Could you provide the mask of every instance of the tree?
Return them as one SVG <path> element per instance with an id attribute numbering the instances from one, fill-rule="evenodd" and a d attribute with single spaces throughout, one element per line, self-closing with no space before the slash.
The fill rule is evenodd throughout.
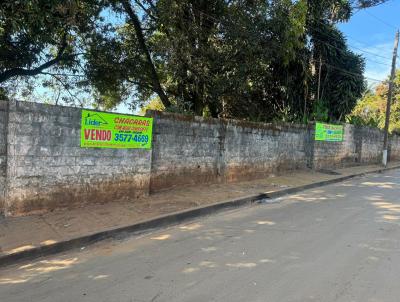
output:
<path id="1" fill-rule="evenodd" d="M 309 85 L 308 106 L 310 109 L 310 118 L 315 119 L 321 119 L 327 121 L 339 121 L 344 119 L 346 114 L 351 112 L 358 98 L 360 98 L 365 88 L 363 74 L 365 66 L 364 59 L 360 56 L 355 54 L 348 49 L 346 40 L 343 35 L 337 28 L 335 24 L 339 22 L 346 22 L 350 17 L 353 9 L 351 1 L 331 0 L 324 1 L 314 0 L 308 0 L 307 28 L 307 34 L 310 40 L 310 45 L 309 60 L 312 74 L 309 80 Z"/>
<path id="2" fill-rule="evenodd" d="M 146 111 L 149 110 L 164 111 L 165 109 L 164 105 L 162 103 L 158 97 L 151 99 L 148 103 L 141 107 L 140 110 L 139 114 L 141 115 L 145 115 Z"/>
<path id="3" fill-rule="evenodd" d="M 231 38 L 233 45 L 232 49 L 242 54 L 242 61 L 236 61 L 232 62 L 236 75 L 240 75 L 228 90 L 228 99 L 225 103 L 227 117 L 250 119 L 258 121 L 287 120 L 298 119 L 303 113 L 303 106 L 306 95 L 305 90 L 308 67 L 306 56 L 308 52 L 304 41 L 307 6 L 305 0 L 294 3 L 290 1 L 276 1 L 272 4 L 264 6 L 264 13 L 259 13 L 260 19 L 255 21 L 250 14 L 245 19 L 250 32 L 241 34 L 243 23 L 238 25 Z M 246 9 L 239 6 L 237 10 L 239 14 Z M 231 77 L 223 82 L 232 82 Z M 254 32 L 260 32 L 258 39 Z M 226 53 L 228 63 L 230 54 Z M 237 16 L 232 19 L 237 20 Z M 246 70 L 243 65 L 247 66 Z"/>
<path id="4" fill-rule="evenodd" d="M 363 60 L 347 49 L 345 38 L 335 26 L 335 22 L 343 22 L 349 19 L 353 10 L 362 1 L 332 0 L 276 0 L 272 1 L 256 0 L 73 0 L 31 0 L 23 2 L 7 1 L 2 12 L 1 34 L 5 40 L 15 40 L 11 45 L 26 45 L 25 50 L 1 44 L 0 55 L 3 73 L 19 72 L 5 80 L 0 94 L 9 95 L 15 81 L 24 78 L 38 80 L 37 75 L 48 76 L 41 79 L 46 88 L 54 90 L 54 98 L 65 102 L 69 97 L 80 103 L 91 97 L 97 107 L 110 110 L 121 102 L 127 102 L 133 107 L 142 106 L 157 98 L 166 110 L 202 115 L 262 121 L 282 120 L 289 121 L 307 120 L 317 116 L 314 111 L 328 112 L 331 120 L 339 120 L 351 110 L 363 89 Z M 6 52 L 10 50 L 21 56 L 21 60 L 6 60 Z M 379 1 L 363 1 L 363 7 L 374 5 Z"/>
<path id="5" fill-rule="evenodd" d="M 374 92 L 368 91 L 359 101 L 351 113 L 347 117 L 348 122 L 358 125 L 362 125 L 384 128 L 386 112 L 386 107 L 388 88 L 388 80 L 377 85 Z M 400 70 L 397 70 L 394 82 L 392 104 L 390 120 L 390 126 L 389 131 L 400 133 Z"/>
<path id="6" fill-rule="evenodd" d="M 377 6 L 386 2 L 390 0 L 354 0 L 352 1 L 351 1 L 354 8 L 359 9 L 364 9 L 372 7 Z"/>
<path id="7" fill-rule="evenodd" d="M 27 78 L 50 73 L 59 73 L 65 71 L 75 74 L 79 73 L 80 57 L 82 53 L 82 42 L 96 25 L 102 5 L 100 1 L 92 0 L 33 0 L 21 1 L 3 0 L 0 5 L 0 84 L 5 95 L 8 84 L 21 78 Z"/>
<path id="8" fill-rule="evenodd" d="M 93 41 L 88 65 L 89 78 L 99 93 L 99 101 L 112 108 L 120 99 L 133 97 L 144 100 L 152 98 L 153 93 L 157 93 L 167 110 L 175 107 L 182 112 L 190 112 L 198 115 L 209 114 L 215 117 L 219 116 L 264 121 L 278 120 L 297 121 L 314 117 L 313 107 L 327 108 L 331 120 L 342 120 L 351 110 L 364 89 L 363 73 L 364 65 L 362 58 L 348 50 L 345 39 L 333 23 L 347 21 L 351 17 L 352 7 L 350 1 L 334 0 L 307 0 L 293 2 L 289 0 L 261 1 L 188 0 L 184 1 L 171 0 L 143 1 L 137 0 L 132 3 L 124 1 L 122 6 L 114 5 L 114 10 L 123 14 L 128 22 L 117 30 L 117 35 L 99 33 Z M 164 93 L 170 104 L 162 100 Z M 140 11 L 141 19 L 132 10 Z"/>
<path id="9" fill-rule="evenodd" d="M 149 67 L 153 66 L 164 91 L 173 106 L 198 115 L 208 112 L 213 116 L 256 118 L 260 116 L 264 121 L 272 118 L 282 111 L 279 101 L 283 92 L 282 85 L 277 81 L 279 69 L 290 65 L 296 56 L 296 51 L 304 49 L 304 45 L 300 38 L 304 33 L 305 0 L 294 3 L 288 0 L 280 0 L 270 4 L 264 1 L 233 1 L 213 0 L 191 1 L 162 0 L 158 1 L 135 1 L 135 9 L 141 9 L 140 28 L 144 29 L 143 35 L 150 59 L 141 46 L 138 29 L 129 22 L 117 29 L 116 34 L 112 35 L 99 31 L 94 39 L 87 58 L 89 79 L 97 89 L 102 102 L 113 106 L 118 99 L 130 97 L 128 91 L 135 91 L 135 97 L 145 99 L 152 97 L 152 93 L 157 93 Z M 126 15 L 126 10 L 116 5 L 114 9 Z M 287 82 L 289 72 L 281 79 Z M 130 21 L 129 14 L 126 19 Z"/>
<path id="10" fill-rule="evenodd" d="M 132 5 L 131 1 L 108 1 L 115 17 L 120 16 L 123 20 L 123 24 L 119 24 L 96 29 L 96 30 L 87 46 L 86 62 L 86 73 L 89 85 L 95 88 L 96 102 L 105 108 L 109 109 L 115 107 L 118 103 L 127 98 L 131 98 L 133 105 L 147 100 L 153 97 L 152 93 L 156 93 L 165 107 L 170 107 L 171 103 L 161 84 L 160 74 L 157 65 L 157 59 L 154 55 L 150 37 L 154 32 L 154 26 L 143 22 L 151 15 L 150 10 L 156 9 L 152 1 L 135 1 L 136 5 Z M 139 10 L 143 20 L 139 19 L 137 11 Z M 146 25 L 150 26 L 145 30 Z"/>
<path id="11" fill-rule="evenodd" d="M 319 29 L 313 33 L 312 39 L 314 46 L 313 59 L 319 69 L 314 78 L 314 94 L 320 98 L 314 101 L 327 109 L 328 119 L 332 121 L 344 121 L 346 115 L 350 113 L 356 104 L 357 100 L 361 97 L 366 88 L 363 75 L 365 67 L 365 63 L 361 56 L 355 54 L 347 48 L 346 41 L 341 32 L 331 25 L 320 25 Z"/>
<path id="12" fill-rule="evenodd" d="M 217 92 L 222 88 L 218 84 L 221 74 L 221 68 L 224 64 L 219 43 L 217 35 L 222 31 L 218 27 L 225 16 L 226 4 L 221 0 L 192 0 L 187 1 L 165 0 L 157 2 L 159 21 L 153 23 L 157 30 L 153 38 L 156 54 L 164 60 L 160 65 L 164 74 L 164 86 L 177 105 L 198 115 L 203 115 L 205 107 L 209 108 L 216 118 L 218 108 Z"/>
<path id="13" fill-rule="evenodd" d="M 171 106 L 171 104 L 163 90 L 161 86 L 159 78 L 156 70 L 149 50 L 146 44 L 145 38 L 143 32 L 139 19 L 128 0 L 122 0 L 121 2 L 124 10 L 129 17 L 130 24 L 132 23 L 137 39 L 140 49 L 145 57 L 149 72 L 153 88 L 160 98 L 161 101 L 165 107 Z"/>

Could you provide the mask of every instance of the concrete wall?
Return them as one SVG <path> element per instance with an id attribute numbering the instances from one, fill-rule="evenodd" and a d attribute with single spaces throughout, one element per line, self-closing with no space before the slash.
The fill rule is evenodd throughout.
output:
<path id="1" fill-rule="evenodd" d="M 153 140 L 151 176 L 151 191 L 156 191 L 162 189 L 185 184 L 191 184 L 218 181 L 217 176 L 218 176 L 220 147 L 219 138 L 221 131 L 221 124 L 214 120 L 207 120 L 197 117 L 168 114 L 163 114 L 152 111 L 146 115 L 154 118 L 153 125 Z"/>
<path id="2" fill-rule="evenodd" d="M 384 137 L 383 132 L 378 129 L 374 128 L 366 127 L 357 127 L 358 147 L 359 160 L 361 163 L 378 162 L 382 162 L 382 157 L 383 139 Z"/>
<path id="3" fill-rule="evenodd" d="M 7 127 L 8 107 L 8 103 L 0 100 L 0 214 L 3 212 L 4 208 L 6 189 L 6 182 L 7 160 Z"/>
<path id="4" fill-rule="evenodd" d="M 314 141 L 313 168 L 318 169 L 322 169 L 340 167 L 346 165 L 356 164 L 360 160 L 357 151 L 359 142 L 357 129 L 351 125 L 344 125 L 344 140 L 341 142 L 336 142 Z"/>
<path id="5" fill-rule="evenodd" d="M 391 160 L 400 160 L 400 136 L 395 135 L 397 136 L 391 136 L 389 143 L 389 156 Z M 382 137 L 382 142 L 383 140 L 383 135 Z"/>
<path id="6" fill-rule="evenodd" d="M 156 191 L 174 186 L 210 182 L 238 181 L 263 177 L 276 172 L 293 169 L 312 168 L 316 170 L 371 163 L 380 163 L 382 158 L 383 132 L 375 128 L 344 125 L 344 140 L 340 142 L 334 142 L 314 141 L 315 129 L 313 124 L 307 125 L 285 124 L 271 124 L 255 123 L 231 120 L 219 120 L 150 111 L 147 115 L 154 118 L 154 140 L 151 175 L 151 191 Z M 392 160 L 400 159 L 400 137 L 393 135 L 390 139 L 390 156 Z"/>
<path id="7" fill-rule="evenodd" d="M 9 151 L 7 161 L 7 170 L 8 186 L 5 209 L 7 215 L 17 215 L 23 213 L 50 210 L 54 208 L 94 202 L 111 202 L 127 196 L 134 197 L 148 194 L 149 179 L 151 163 L 151 151 L 138 149 L 114 149 L 80 148 L 80 137 L 81 109 L 24 102 L 11 102 L 9 108 L 8 137 Z"/>
<path id="8" fill-rule="evenodd" d="M 356 164 L 381 163 L 382 159 L 383 137 L 383 132 L 377 128 L 367 127 L 358 127 L 346 124 L 344 130 L 344 142 L 314 142 L 313 167 L 315 169 L 332 168 Z M 389 137 L 389 156 L 391 160 L 400 160 L 400 137 L 395 135 Z"/>
<path id="9" fill-rule="evenodd" d="M 220 120 L 151 111 L 147 115 L 153 117 L 153 150 L 131 149 L 101 149 L 80 147 L 81 109 L 23 102 L 0 102 L 0 209 L 4 209 L 5 215 L 17 215 L 96 202 L 110 202 L 124 198 L 132 199 L 149 193 L 177 186 L 202 183 L 239 181 L 263 177 L 279 171 L 304 168 L 325 169 L 361 163 L 380 163 L 383 136 L 380 130 L 369 128 L 360 128 L 346 124 L 344 142 L 314 142 L 314 125 L 266 124 L 229 120 Z M 390 139 L 390 152 L 392 159 L 400 159 L 400 138 L 395 136 Z"/>
<path id="10" fill-rule="evenodd" d="M 236 181 L 262 177 L 280 170 L 303 168 L 307 166 L 309 159 L 309 151 L 310 133 L 308 127 L 303 125 L 282 125 L 264 124 L 230 120 L 220 120 L 151 111 L 147 115 L 154 118 L 154 129 L 151 182 L 151 191 L 156 191 L 174 186 L 210 182 Z"/>
<path id="11" fill-rule="evenodd" d="M 226 121 L 226 131 L 224 139 L 224 154 L 223 159 L 224 169 L 224 176 L 227 181 L 233 181 L 251 179 L 262 177 L 278 171 L 306 168 L 308 164 L 310 134 L 307 126 L 303 125 L 291 125 L 283 124 L 279 125 L 254 123 L 235 121 Z"/>

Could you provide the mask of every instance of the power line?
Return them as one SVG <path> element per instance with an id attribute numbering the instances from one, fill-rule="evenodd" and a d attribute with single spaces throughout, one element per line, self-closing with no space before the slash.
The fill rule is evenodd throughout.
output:
<path id="1" fill-rule="evenodd" d="M 367 79 L 371 81 L 378 82 L 382 82 L 385 80 L 383 79 L 377 79 L 369 77 L 367 77 L 363 75 L 351 72 L 345 69 L 329 64 L 324 61 L 323 60 L 323 65 L 330 67 L 330 68 L 338 70 L 343 72 L 349 75 L 353 76 Z"/>
<path id="2" fill-rule="evenodd" d="M 351 72 L 342 68 L 337 67 L 324 62 L 325 65 L 337 70 L 339 70 L 350 75 L 367 79 L 371 81 L 380 82 L 385 81 L 383 80 L 377 79 L 369 77 L 364 76 L 363 74 L 359 74 Z M 200 10 L 193 8 L 192 9 L 197 11 L 204 16 L 208 18 L 217 22 L 222 23 L 223 21 L 208 14 Z M 390 58 L 382 56 L 350 45 L 349 46 L 371 55 L 385 59 L 390 59 Z M 343 52 L 344 50 L 335 46 L 331 44 L 316 38 L 312 38 L 326 45 L 334 48 L 338 50 Z M 309 26 L 312 28 L 322 34 L 330 38 L 336 39 L 338 41 L 340 40 L 336 37 L 332 36 L 328 36 L 326 32 L 321 32 L 319 28 L 316 28 L 312 26 Z M 390 66 L 389 64 L 371 60 L 373 62 L 383 65 Z M 249 30 L 250 33 L 257 35 L 258 38 L 259 34 L 259 33 L 254 31 Z M 231 23 L 232 24 L 234 23 L 231 21 L 226 20 L 226 21 Z M 320 22 L 325 25 L 326 24 L 321 22 L 323 21 L 318 21 Z M 280 48 L 283 49 L 282 45 Z M 211 28 L 211 26 L 208 27 Z"/>
<path id="3" fill-rule="evenodd" d="M 348 34 L 346 34 L 345 37 L 355 41 L 356 42 L 362 44 L 366 47 L 369 47 L 374 46 L 359 40 Z M 327 25 L 326 23 L 321 20 L 313 20 L 313 21 L 318 23 L 322 25 Z M 307 25 L 315 30 L 321 31 L 320 30 L 320 28 L 314 27 L 315 26 Z M 332 36 L 330 38 L 337 39 L 336 37 Z M 326 34 L 325 32 L 321 32 L 322 34 Z M 392 58 L 386 57 L 387 59 L 391 59 Z M 359 10 L 360 11 L 360 9 L 356 11 L 356 14 Z"/>
<path id="4" fill-rule="evenodd" d="M 362 42 L 350 36 L 348 36 L 346 37 L 358 43 L 362 44 L 366 47 L 371 47 L 369 46 L 373 47 L 373 45 L 368 45 L 364 42 Z M 371 58 L 365 57 L 365 59 L 373 62 L 376 63 L 388 66 L 392 66 L 389 64 L 380 62 L 369 59 Z M 349 44 L 350 49 L 351 48 L 356 48 L 353 45 Z M 385 59 L 390 59 L 387 57 L 385 57 Z M 376 57 L 376 54 L 375 55 Z"/>
<path id="5" fill-rule="evenodd" d="M 369 58 L 365 57 L 364 59 L 370 62 L 381 65 L 390 67 L 392 65 L 385 63 L 373 60 Z"/>
<path id="6" fill-rule="evenodd" d="M 353 45 L 348 45 L 351 47 L 367 54 L 373 55 L 373 56 L 385 59 L 389 59 L 390 61 L 390 58 L 383 56 L 377 54 L 363 49 L 357 47 Z"/>
<path id="7" fill-rule="evenodd" d="M 370 55 L 381 58 L 387 60 L 391 60 L 391 58 L 387 57 L 368 51 L 355 46 L 349 44 L 349 47 L 353 48 Z M 325 36 L 336 40 L 339 41 L 339 39 L 338 38 L 328 34 L 324 32 L 319 28 L 309 25 L 310 28 L 317 31 L 321 34 Z M 208 14 L 200 10 L 193 8 L 192 9 L 197 11 L 201 14 L 215 21 L 219 22 L 223 22 L 223 21 Z M 333 47 L 336 47 L 324 41 L 320 40 L 318 41 L 322 42 Z M 317 22 L 321 24 L 326 25 L 326 24 L 319 20 L 314 20 Z M 391 66 L 389 65 L 381 62 L 375 61 L 375 63 L 386 65 Z M 233 24 L 233 21 L 229 23 Z M 351 39 L 355 40 L 354 38 Z"/>
<path id="8" fill-rule="evenodd" d="M 319 42 L 328 46 L 336 49 L 337 50 L 341 52 L 345 52 L 345 50 L 331 44 L 321 40 L 317 38 L 313 38 L 313 39 L 318 41 Z M 373 60 L 369 58 L 365 57 L 364 59 L 366 59 L 368 61 L 378 64 L 387 66 L 391 66 L 392 65 L 381 62 Z M 352 47 L 354 46 L 349 46 Z"/>
<path id="9" fill-rule="evenodd" d="M 374 15 L 366 10 L 364 12 L 374 18 L 379 21 L 383 24 L 389 27 L 398 30 L 396 29 L 398 28 L 393 25 Z"/>
<path id="10" fill-rule="evenodd" d="M 374 46 L 359 40 L 348 34 L 346 34 L 345 37 L 350 39 L 358 43 L 362 44 L 366 47 L 369 47 Z M 326 23 L 320 20 L 314 20 L 314 22 L 317 22 L 322 25 L 327 25 Z M 314 26 L 308 25 L 312 28 L 316 30 L 320 31 L 320 28 L 312 27 Z M 337 39 L 336 37 L 332 36 L 330 37 L 336 39 Z M 321 32 L 322 34 L 326 34 L 325 32 Z M 386 57 L 388 59 L 392 59 L 387 57 Z"/>
<path id="11" fill-rule="evenodd" d="M 367 43 L 354 38 L 354 37 L 351 36 L 347 34 L 346 37 L 347 38 L 356 42 L 363 45 L 365 47 L 370 47 L 374 45 L 367 44 Z"/>
<path id="12" fill-rule="evenodd" d="M 374 53 L 350 44 L 347 45 L 352 48 L 353 48 L 365 53 L 378 57 L 389 60 L 391 60 L 391 58 Z M 373 45 L 368 44 L 365 42 L 363 42 L 347 34 L 345 37 L 352 40 L 356 42 L 364 45 L 364 47 L 372 47 Z M 330 38 L 332 38 L 338 41 L 340 41 L 337 37 L 330 35 L 330 36 L 326 33 L 320 30 L 322 29 L 314 27 L 310 25 L 309 26 L 309 27 Z M 326 25 L 323 21 L 319 20 L 313 20 L 323 25 Z M 386 65 L 391 66 L 390 64 L 380 63 Z"/>
<path id="13" fill-rule="evenodd" d="M 391 60 L 391 58 L 383 56 L 377 54 L 360 48 L 349 44 L 349 47 L 351 47 L 365 53 L 381 58 L 389 60 Z M 309 26 L 311 27 L 315 30 L 319 32 L 320 34 L 324 35 L 329 38 L 335 39 L 336 41 L 340 41 L 338 38 L 321 31 L 320 29 Z M 321 42 L 333 46 L 331 47 L 336 47 L 329 43 L 325 41 L 324 41 L 314 38 L 315 39 Z M 380 64 L 384 64 L 386 63 L 382 63 Z"/>

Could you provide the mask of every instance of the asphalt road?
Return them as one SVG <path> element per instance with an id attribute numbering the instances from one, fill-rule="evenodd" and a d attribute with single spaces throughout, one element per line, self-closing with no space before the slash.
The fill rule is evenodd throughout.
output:
<path id="1" fill-rule="evenodd" d="M 230 301 L 269 301 L 273 302 L 336 301 L 388 302 L 400 300 L 400 171 L 378 175 L 372 175 L 282 198 L 275 203 L 251 206 L 198 219 L 188 224 L 176 226 L 139 237 L 132 237 L 124 240 L 103 242 L 81 250 L 0 269 L 0 301 L 47 301 L 51 302 L 68 301 L 104 301 L 108 302 L 121 301 Z"/>

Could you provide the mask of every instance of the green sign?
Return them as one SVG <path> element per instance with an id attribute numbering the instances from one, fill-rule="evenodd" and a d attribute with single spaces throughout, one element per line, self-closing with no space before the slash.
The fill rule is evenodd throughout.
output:
<path id="1" fill-rule="evenodd" d="M 136 148 L 151 149 L 152 135 L 152 125 L 153 119 L 139 116 L 125 115 L 92 111 L 86 110 L 82 110 L 81 125 L 81 147 L 94 148 Z"/>
<path id="2" fill-rule="evenodd" d="M 343 141 L 343 126 L 341 125 L 337 125 L 320 123 L 316 123 L 315 136 L 315 140 L 318 141 L 322 141 L 339 142 Z"/>

